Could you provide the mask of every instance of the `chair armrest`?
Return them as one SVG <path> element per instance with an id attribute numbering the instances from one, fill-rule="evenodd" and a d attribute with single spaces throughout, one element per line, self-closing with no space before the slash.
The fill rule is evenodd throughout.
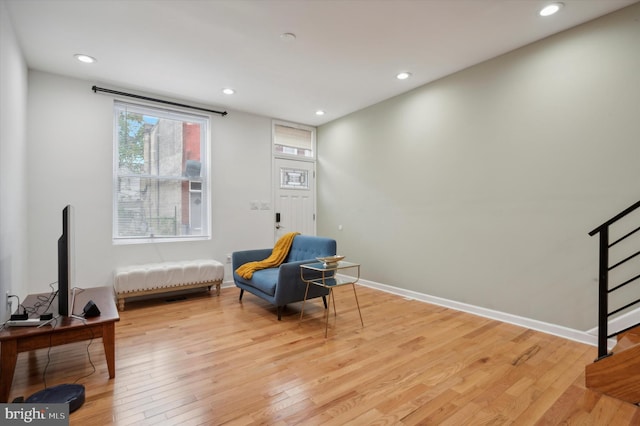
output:
<path id="1" fill-rule="evenodd" d="M 232 271 L 234 271 L 240 266 L 246 263 L 253 261 L 260 261 L 265 259 L 271 255 L 272 249 L 270 248 L 266 249 L 258 249 L 232 252 Z"/>
<path id="2" fill-rule="evenodd" d="M 297 282 L 300 284 L 304 284 L 301 278 L 300 269 L 300 265 L 317 262 L 315 259 L 311 259 L 307 260 L 299 261 L 292 262 L 282 263 L 279 268 L 279 282 Z"/>

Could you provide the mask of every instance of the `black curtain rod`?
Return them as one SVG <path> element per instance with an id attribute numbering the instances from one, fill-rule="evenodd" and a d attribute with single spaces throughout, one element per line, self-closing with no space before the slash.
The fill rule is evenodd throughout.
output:
<path id="1" fill-rule="evenodd" d="M 144 96 L 123 92 L 102 88 L 95 86 L 92 86 L 92 90 L 94 93 L 103 92 L 123 96 L 150 101 L 181 107 L 214 113 L 223 116 L 227 115 L 227 111 L 219 111 L 202 108 L 159 99 Z"/>

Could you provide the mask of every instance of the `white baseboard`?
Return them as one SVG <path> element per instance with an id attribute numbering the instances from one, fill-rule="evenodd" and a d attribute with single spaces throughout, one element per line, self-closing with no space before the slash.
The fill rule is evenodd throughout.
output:
<path id="1" fill-rule="evenodd" d="M 608 321 L 608 334 L 610 335 L 633 326 L 640 323 L 640 308 L 631 311 L 623 314 Z M 598 326 L 587 331 L 587 333 L 593 335 L 597 336 L 598 332 Z"/>
<path id="2" fill-rule="evenodd" d="M 425 294 L 413 291 L 371 281 L 360 279 L 358 284 L 407 298 L 453 309 L 496 320 L 520 326 L 593 346 L 597 346 L 597 328 L 595 334 L 528 318 L 493 310 L 468 304 Z M 615 339 L 608 339 L 608 349 L 612 349 L 616 342 Z"/>
<path id="3" fill-rule="evenodd" d="M 367 287 L 415 300 L 449 308 L 500 321 L 564 338 L 597 347 L 597 327 L 587 331 L 581 331 L 558 325 L 489 309 L 451 300 L 375 282 L 363 279 L 359 279 L 358 284 Z M 633 312 L 623 315 L 610 322 L 612 330 L 621 330 L 636 323 L 640 322 L 640 309 Z M 232 281 L 223 281 L 222 288 L 232 287 L 236 284 Z M 608 350 L 612 349 L 616 343 L 616 339 L 608 339 Z"/>

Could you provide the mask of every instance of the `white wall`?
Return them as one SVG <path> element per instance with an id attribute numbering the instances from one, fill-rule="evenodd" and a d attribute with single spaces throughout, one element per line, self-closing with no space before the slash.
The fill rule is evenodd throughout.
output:
<path id="1" fill-rule="evenodd" d="M 589 231 L 640 199 L 640 4 L 631 7 L 463 71 L 320 127 L 318 133 L 318 234 L 337 238 L 339 253 L 363 264 L 362 274 L 367 280 L 581 330 L 597 324 L 597 239 L 587 236 Z"/>
<path id="2" fill-rule="evenodd" d="M 0 322 L 8 316 L 4 301 L 6 292 L 16 294 L 22 298 L 27 294 L 27 206 L 27 194 L 25 161 L 26 157 L 27 89 L 27 68 L 19 47 L 10 21 L 7 15 L 5 2 L 0 2 Z M 13 306 L 17 308 L 17 301 L 13 298 Z"/>
<path id="3" fill-rule="evenodd" d="M 76 276 L 79 287 L 112 285 L 113 270 L 119 265 L 198 258 L 213 258 L 225 263 L 227 254 L 239 249 L 273 246 L 272 211 L 250 210 L 250 200 L 271 200 L 271 181 L 262 177 L 271 176 L 271 119 L 234 111 L 223 117 L 212 115 L 211 163 L 212 167 L 212 237 L 210 241 L 126 245 L 112 245 L 112 204 L 113 96 L 91 92 L 94 83 L 36 71 L 29 71 L 28 125 L 29 263 L 34 266 L 29 269 L 30 292 L 46 291 L 49 283 L 57 281 L 57 240 L 61 232 L 61 210 L 67 204 L 74 204 L 76 216 Z M 225 280 L 231 281 L 230 266 L 226 266 Z"/>

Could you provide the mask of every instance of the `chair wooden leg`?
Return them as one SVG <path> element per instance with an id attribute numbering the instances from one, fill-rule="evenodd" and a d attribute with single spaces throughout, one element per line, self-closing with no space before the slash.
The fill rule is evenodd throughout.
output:
<path id="1" fill-rule="evenodd" d="M 240 290 L 239 301 L 241 301 L 244 293 L 244 289 L 242 289 Z"/>
<path id="2" fill-rule="evenodd" d="M 282 306 L 277 306 L 277 312 L 278 320 L 281 321 L 281 316 L 283 308 Z"/>

